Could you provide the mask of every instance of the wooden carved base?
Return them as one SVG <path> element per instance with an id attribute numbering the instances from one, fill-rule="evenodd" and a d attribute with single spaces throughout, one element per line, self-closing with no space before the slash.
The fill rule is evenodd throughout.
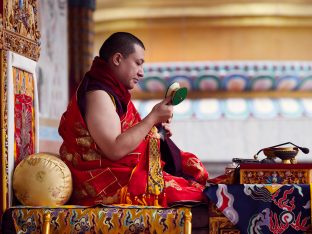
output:
<path id="1" fill-rule="evenodd" d="M 308 184 L 312 183 L 312 163 L 288 164 L 277 163 L 267 164 L 260 163 L 258 164 L 240 164 L 240 184 Z"/>
<path id="2" fill-rule="evenodd" d="M 241 169 L 240 174 L 240 183 L 243 184 L 308 184 L 312 182 L 311 179 L 311 175 L 312 169 L 279 169 L 275 168 L 277 169 Z"/>
<path id="3" fill-rule="evenodd" d="M 225 217 L 210 217 L 209 220 L 209 233 L 212 234 L 238 234 L 241 232 L 237 229 L 236 229 L 234 225 Z"/>
<path id="4" fill-rule="evenodd" d="M 22 55 L 33 60 L 38 61 L 40 53 L 40 47 L 39 43 L 37 43 L 10 31 L 3 30 L 3 49 L 17 53 Z"/>

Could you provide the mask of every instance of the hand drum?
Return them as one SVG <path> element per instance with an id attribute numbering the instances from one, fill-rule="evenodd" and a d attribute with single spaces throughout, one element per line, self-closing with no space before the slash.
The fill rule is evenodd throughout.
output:
<path id="1" fill-rule="evenodd" d="M 169 96 L 171 96 L 171 104 L 173 105 L 177 105 L 183 101 L 186 98 L 187 94 L 187 88 L 183 87 L 181 88 L 179 84 L 180 83 L 174 82 L 168 88 L 165 95 L 165 98 Z"/>
<path id="2" fill-rule="evenodd" d="M 174 82 L 168 88 L 165 95 L 165 98 L 169 96 L 171 96 L 171 103 L 167 103 L 173 105 L 177 105 L 183 101 L 186 98 L 187 94 L 187 88 L 181 88 L 179 84 L 180 83 Z M 166 133 L 165 129 L 160 125 L 158 128 L 159 131 L 157 132 L 159 133 L 162 140 L 164 140 Z"/>

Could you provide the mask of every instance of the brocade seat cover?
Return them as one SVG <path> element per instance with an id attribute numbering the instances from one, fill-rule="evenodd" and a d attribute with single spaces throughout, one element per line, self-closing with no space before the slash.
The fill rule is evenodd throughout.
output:
<path id="1" fill-rule="evenodd" d="M 3 217 L 2 228 L 3 233 L 41 233 L 45 213 L 50 213 L 51 217 L 50 222 L 50 233 L 113 233 L 111 234 L 123 233 L 185 233 L 185 220 L 187 212 L 194 210 L 193 218 L 193 229 L 192 233 L 196 233 L 196 230 L 203 230 L 203 233 L 208 233 L 208 209 L 206 205 L 202 204 L 198 206 L 183 206 L 179 205 L 167 208 L 163 208 L 148 206 L 124 206 L 120 205 L 108 206 L 109 205 L 92 207 L 74 206 L 48 207 L 38 207 L 16 206 L 11 208 L 6 211 Z"/>

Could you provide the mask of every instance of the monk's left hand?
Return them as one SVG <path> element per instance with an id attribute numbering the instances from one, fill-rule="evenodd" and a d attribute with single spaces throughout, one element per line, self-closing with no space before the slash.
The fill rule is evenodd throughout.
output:
<path id="1" fill-rule="evenodd" d="M 165 129 L 166 133 L 167 136 L 170 137 L 172 136 L 172 133 L 170 123 L 162 123 L 163 128 Z"/>

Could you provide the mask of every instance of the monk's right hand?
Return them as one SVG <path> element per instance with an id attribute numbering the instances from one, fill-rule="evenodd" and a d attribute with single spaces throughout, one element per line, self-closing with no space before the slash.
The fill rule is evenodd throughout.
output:
<path id="1" fill-rule="evenodd" d="M 171 96 L 168 96 L 162 101 L 154 106 L 150 114 L 153 118 L 155 122 L 155 124 L 167 122 L 167 120 L 171 118 L 173 114 L 173 107 L 171 104 Z"/>

